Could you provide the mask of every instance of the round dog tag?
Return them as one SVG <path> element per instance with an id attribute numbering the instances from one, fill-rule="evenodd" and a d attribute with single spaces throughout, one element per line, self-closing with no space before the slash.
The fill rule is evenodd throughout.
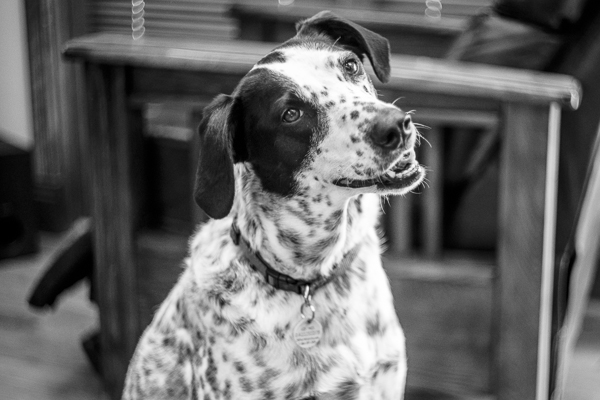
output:
<path id="1" fill-rule="evenodd" d="M 298 323 L 294 329 L 293 334 L 293 338 L 297 345 L 303 348 L 310 348 L 316 345 L 320 341 L 323 331 L 322 325 L 318 321 L 314 320 L 303 319 Z"/>

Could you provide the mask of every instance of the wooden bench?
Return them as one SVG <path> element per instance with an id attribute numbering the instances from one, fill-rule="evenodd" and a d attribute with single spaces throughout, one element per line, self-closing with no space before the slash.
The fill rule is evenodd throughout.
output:
<path id="1" fill-rule="evenodd" d="M 461 263 L 456 270 L 434 264 L 422 269 L 407 261 L 389 257 L 386 263 L 400 316 L 425 321 L 432 312 L 443 318 L 443 309 L 431 310 L 405 296 L 418 294 L 418 285 L 436 277 L 444 267 L 449 287 L 460 296 L 460 287 L 452 284 L 468 281 L 481 292 L 485 288 L 486 301 L 479 303 L 479 297 L 464 296 L 456 305 L 461 308 L 456 315 L 469 315 L 473 318 L 462 331 L 469 335 L 469 323 L 487 331 L 487 361 L 480 365 L 467 360 L 464 369 L 459 358 L 437 362 L 459 371 L 458 377 L 439 389 L 479 398 L 548 400 L 554 250 L 554 231 L 560 107 L 577 108 L 579 100 L 579 84 L 569 77 L 395 55 L 392 59 L 392 76 L 389 83 L 377 88 L 387 101 L 403 96 L 402 106 L 418 110 L 416 121 L 421 112 L 442 124 L 453 124 L 465 113 L 482 116 L 482 124 L 495 120 L 502 131 L 500 194 L 500 235 L 496 260 L 492 269 L 481 271 Z M 64 53 L 69 59 L 84 63 L 88 99 L 88 130 L 85 134 L 92 175 L 93 220 L 95 225 L 96 281 L 100 316 L 104 375 L 114 399 L 119 397 L 128 361 L 152 307 L 140 300 L 140 295 L 151 293 L 146 285 L 152 272 L 148 270 L 153 255 L 137 256 L 142 247 L 153 249 L 155 255 L 165 254 L 173 248 L 185 249 L 185 239 L 173 238 L 170 246 L 155 232 L 143 236 L 139 210 L 143 209 L 144 199 L 138 191 L 142 174 L 138 144 L 142 135 L 140 110 L 132 99 L 167 96 L 203 99 L 221 93 L 229 93 L 253 64 L 271 49 L 272 45 L 253 42 L 202 42 L 148 37 L 135 42 L 129 35 L 99 34 L 78 38 L 67 43 Z M 410 360 L 409 385 L 433 386 L 438 378 L 449 370 L 427 363 L 427 357 L 414 356 L 416 364 Z M 410 345 L 423 346 L 420 337 L 408 337 L 409 352 L 419 352 Z M 443 332 L 432 332 L 442 342 L 453 343 L 453 338 Z M 173 260 L 169 284 L 175 279 L 180 264 Z M 452 309 L 451 296 L 439 299 L 447 310 Z M 482 310 L 489 313 L 483 324 L 476 320 Z M 164 291 L 168 285 L 160 284 L 152 290 Z M 477 373 L 483 364 L 489 371 Z M 478 307 L 478 312 L 472 312 L 470 306 Z"/>

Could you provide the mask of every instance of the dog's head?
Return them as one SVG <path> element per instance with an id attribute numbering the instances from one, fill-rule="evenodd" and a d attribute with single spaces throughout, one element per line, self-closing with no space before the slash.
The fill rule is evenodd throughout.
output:
<path id="1" fill-rule="evenodd" d="M 417 132 L 409 116 L 393 105 L 380 101 L 362 62 L 366 55 L 379 81 L 386 82 L 390 74 L 388 41 L 375 33 L 329 12 L 325 11 L 297 24 L 297 35 L 262 58 L 242 80 L 231 95 L 219 95 L 204 111 L 204 117 L 200 125 L 200 156 L 195 193 L 196 202 L 212 218 L 224 218 L 232 208 L 234 194 L 234 163 L 247 162 L 260 181 L 264 190 L 283 196 L 309 196 L 330 191 L 342 191 L 350 196 L 360 193 L 403 194 L 418 186 L 424 177 L 423 168 L 415 161 L 414 148 Z"/>

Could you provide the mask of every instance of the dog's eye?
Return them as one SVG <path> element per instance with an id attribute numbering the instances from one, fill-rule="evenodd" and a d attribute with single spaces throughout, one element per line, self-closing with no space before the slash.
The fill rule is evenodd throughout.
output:
<path id="1" fill-rule="evenodd" d="M 289 108 L 283 113 L 282 118 L 283 122 L 291 123 L 295 122 L 302 117 L 303 113 L 301 110 L 294 108 Z"/>
<path id="2" fill-rule="evenodd" d="M 360 68 L 357 61 L 353 59 L 351 59 L 346 61 L 343 65 L 345 72 L 350 75 L 356 75 L 360 70 Z"/>

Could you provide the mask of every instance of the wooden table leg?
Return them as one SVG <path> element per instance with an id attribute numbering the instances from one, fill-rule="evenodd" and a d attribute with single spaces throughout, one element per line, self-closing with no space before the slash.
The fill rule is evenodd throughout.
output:
<path id="1" fill-rule="evenodd" d="M 550 345 L 550 317 L 552 286 L 552 273 L 554 266 L 554 237 L 556 205 L 556 187 L 558 155 L 558 127 L 560 114 L 557 107 L 516 104 L 506 106 L 502 138 L 503 146 L 501 155 L 498 266 L 498 276 L 495 289 L 497 317 L 496 391 L 498 400 L 547 400 Z"/>
<path id="2" fill-rule="evenodd" d="M 132 137 L 129 133 L 125 80 L 125 68 L 86 64 L 86 81 L 88 97 L 88 121 L 89 127 L 88 154 L 92 172 L 92 195 L 94 231 L 95 271 L 94 278 L 100 316 L 101 336 L 101 357 L 103 376 L 111 398 L 116 399 L 120 396 L 128 362 L 135 346 L 139 330 L 136 303 L 136 290 L 133 227 L 133 197 L 131 181 L 132 160 L 130 148 Z"/>
<path id="3" fill-rule="evenodd" d="M 443 240 L 443 214 L 442 210 L 443 198 L 443 151 L 444 145 L 443 131 L 442 127 L 432 124 L 431 129 L 426 136 L 429 143 L 422 143 L 424 156 L 423 164 L 429 169 L 427 176 L 428 181 L 426 190 L 423 191 L 424 202 L 422 240 L 424 253 L 427 257 L 436 258 L 442 256 Z"/>

